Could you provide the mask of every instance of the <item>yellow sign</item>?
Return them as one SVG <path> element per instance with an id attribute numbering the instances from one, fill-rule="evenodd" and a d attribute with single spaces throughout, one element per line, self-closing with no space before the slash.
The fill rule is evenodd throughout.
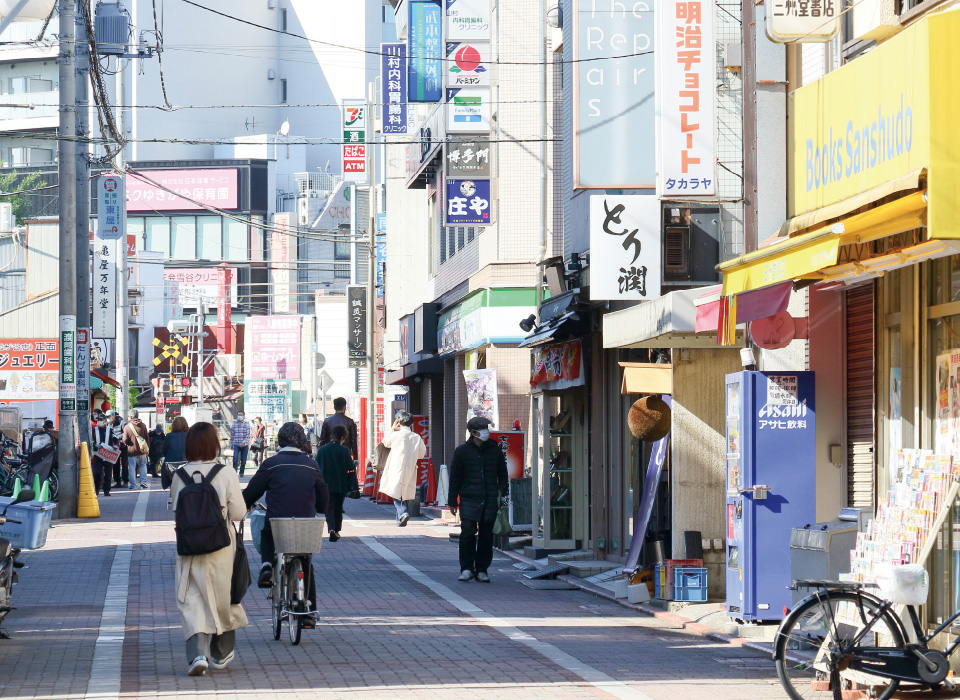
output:
<path id="1" fill-rule="evenodd" d="M 840 234 L 812 233 L 779 243 L 738 259 L 729 261 L 720 266 L 723 276 L 723 295 L 728 296 L 764 287 L 784 281 L 803 278 L 824 268 L 836 264 L 840 240 Z"/>

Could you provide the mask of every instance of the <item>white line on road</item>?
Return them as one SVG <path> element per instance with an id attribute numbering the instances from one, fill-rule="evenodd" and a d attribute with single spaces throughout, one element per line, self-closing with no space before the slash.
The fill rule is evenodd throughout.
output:
<path id="1" fill-rule="evenodd" d="M 120 682 L 122 650 L 125 633 L 125 624 L 132 552 L 132 542 L 118 539 L 116 549 L 110 572 L 108 585 L 85 698 L 89 700 L 118 700 L 120 693 Z"/>
<path id="2" fill-rule="evenodd" d="M 511 640 L 524 645 L 543 656 L 558 666 L 575 674 L 591 685 L 616 697 L 635 700 L 652 700 L 649 696 L 615 679 L 549 643 L 542 641 L 482 609 L 420 571 L 372 537 L 364 537 L 360 540 L 372 550 L 396 568 L 427 588 L 462 612 L 492 628 Z"/>
<path id="3" fill-rule="evenodd" d="M 147 507 L 150 494 L 150 491 L 146 489 L 141 489 L 139 493 L 133 514 L 131 523 L 131 527 L 135 528 L 144 526 Z"/>
<path id="4" fill-rule="evenodd" d="M 368 527 L 366 523 L 362 521 L 356 519 L 344 514 L 343 519 L 344 522 L 349 522 L 352 526 L 360 528 L 364 528 Z"/>

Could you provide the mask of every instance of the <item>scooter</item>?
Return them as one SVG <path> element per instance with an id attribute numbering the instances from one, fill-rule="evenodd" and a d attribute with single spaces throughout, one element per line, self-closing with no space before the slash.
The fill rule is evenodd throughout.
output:
<path id="1" fill-rule="evenodd" d="M 12 587 L 18 580 L 16 569 L 23 567 L 23 563 L 17 561 L 17 556 L 21 553 L 20 549 L 13 548 L 10 542 L 4 538 L 0 538 L 0 624 L 12 609 L 11 604 Z M 14 500 L 4 508 L 0 518 L 0 525 L 9 523 L 23 524 L 6 516 L 7 509 L 12 505 L 34 500 L 35 495 L 32 489 L 24 488 Z M 0 628 L 0 639 L 9 639 L 8 635 Z"/>

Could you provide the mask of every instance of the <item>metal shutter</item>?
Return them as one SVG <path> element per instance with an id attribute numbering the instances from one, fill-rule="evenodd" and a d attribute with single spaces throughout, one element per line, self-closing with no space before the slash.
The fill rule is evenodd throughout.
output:
<path id="1" fill-rule="evenodd" d="M 849 506 L 870 507 L 874 506 L 875 456 L 875 362 L 874 285 L 870 284 L 846 291 L 846 398 L 847 456 L 847 501 Z"/>

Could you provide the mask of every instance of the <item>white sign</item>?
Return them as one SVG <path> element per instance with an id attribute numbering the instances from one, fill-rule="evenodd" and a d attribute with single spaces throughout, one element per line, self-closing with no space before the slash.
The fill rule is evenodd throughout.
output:
<path id="1" fill-rule="evenodd" d="M 94 241 L 93 250 L 93 267 L 91 280 L 93 308 L 92 336 L 98 338 L 116 338 L 117 304 L 117 251 L 118 241 L 108 240 Z"/>
<path id="2" fill-rule="evenodd" d="M 793 406 L 798 405 L 798 375 L 772 375 L 768 377 L 767 398 L 767 405 Z"/>
<path id="3" fill-rule="evenodd" d="M 166 289 L 170 289 L 172 294 L 173 287 L 167 287 L 167 283 L 176 284 L 176 294 L 175 301 L 178 305 L 195 308 L 203 301 L 208 309 L 218 308 L 219 292 L 219 286 L 216 268 L 164 268 L 163 275 Z M 238 307 L 238 295 L 236 279 L 236 275 L 231 275 L 230 294 L 232 307 Z"/>
<path id="4" fill-rule="evenodd" d="M 123 176 L 114 174 L 99 176 L 97 186 L 98 203 L 97 228 L 97 237 L 103 240 L 112 240 L 121 238 L 125 230 L 125 216 L 126 208 L 125 181 Z"/>
<path id="5" fill-rule="evenodd" d="M 490 82 L 490 42 L 472 42 L 454 43 L 448 42 L 446 46 L 447 60 L 445 64 L 446 84 L 449 88 L 454 88 L 488 86 Z"/>
<path id="6" fill-rule="evenodd" d="M 714 3 L 707 1 L 666 0 L 658 6 L 657 23 L 658 86 L 657 125 L 659 137 L 657 185 L 658 195 L 667 198 L 714 196 L 716 192 L 715 73 Z"/>
<path id="7" fill-rule="evenodd" d="M 595 301 L 626 300 L 649 300 L 661 296 L 661 204 L 653 195 L 593 195 L 590 199 L 590 300 Z"/>
<path id="8" fill-rule="evenodd" d="M 445 0 L 446 28 L 445 37 L 447 41 L 467 41 L 490 38 L 491 10 L 491 0 Z"/>
<path id="9" fill-rule="evenodd" d="M 342 112 L 342 172 L 345 180 L 359 182 L 365 181 L 367 176 L 367 166 L 366 137 L 367 121 L 366 117 L 367 107 L 364 100 L 353 99 L 343 101 Z"/>
<path id="10" fill-rule="evenodd" d="M 491 92 L 489 88 L 466 88 L 464 89 L 450 89 L 446 90 L 447 98 L 447 133 L 485 133 L 491 130 Z"/>
<path id="11" fill-rule="evenodd" d="M 773 41 L 778 43 L 807 42 L 825 43 L 836 37 L 840 30 L 840 15 L 843 7 L 838 0 L 773 0 L 766 3 L 766 19 L 765 23 L 767 36 Z"/>

